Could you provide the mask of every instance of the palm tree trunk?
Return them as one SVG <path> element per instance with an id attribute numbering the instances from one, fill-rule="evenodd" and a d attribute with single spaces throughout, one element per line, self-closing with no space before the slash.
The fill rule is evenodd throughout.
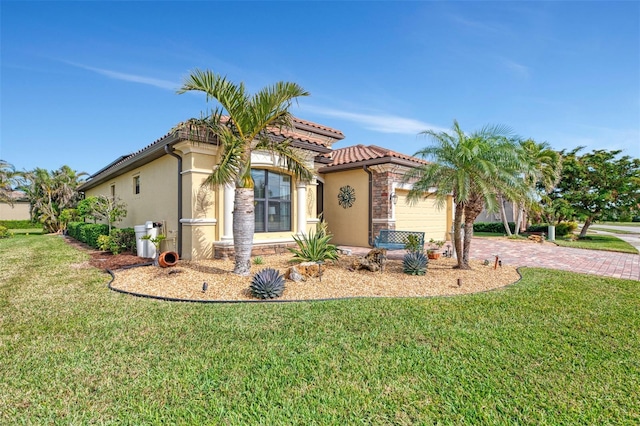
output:
<path id="1" fill-rule="evenodd" d="M 240 188 L 236 187 L 235 192 L 233 219 L 233 230 L 234 242 L 235 260 L 234 273 L 240 275 L 247 276 L 250 272 L 250 259 L 252 248 L 255 225 L 254 198 L 254 188 Z"/>
<path id="2" fill-rule="evenodd" d="M 517 203 L 518 211 L 517 217 L 515 223 L 514 232 L 516 236 L 520 234 L 519 233 L 521 227 L 521 223 L 523 219 L 524 214 L 524 206 Z"/>
<path id="3" fill-rule="evenodd" d="M 457 260 L 457 264 L 456 268 L 463 269 L 462 258 L 463 247 L 461 235 L 461 230 L 462 220 L 464 209 L 463 203 L 456 203 L 453 227 L 454 227 L 454 244 Z"/>
<path id="4" fill-rule="evenodd" d="M 484 208 L 484 199 L 482 195 L 478 194 L 472 194 L 469 201 L 465 205 L 464 209 L 465 231 L 463 249 L 462 263 L 460 266 L 461 269 L 471 269 L 469 264 L 471 239 L 473 235 L 473 224 L 478 215 L 481 213 Z"/>
<path id="5" fill-rule="evenodd" d="M 507 236 L 512 236 L 512 235 L 509 224 L 507 219 L 503 196 L 501 195 L 498 196 L 498 201 L 500 205 L 500 209 L 501 219 L 506 232 Z"/>

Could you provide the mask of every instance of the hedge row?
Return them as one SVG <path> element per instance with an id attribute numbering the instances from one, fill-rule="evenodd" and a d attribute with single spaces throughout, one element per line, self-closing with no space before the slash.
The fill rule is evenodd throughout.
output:
<path id="1" fill-rule="evenodd" d="M 504 233 L 506 234 L 504 226 L 502 222 L 478 222 L 473 225 L 474 232 Z M 512 233 L 514 232 L 515 228 L 515 222 L 507 222 L 510 228 Z"/>
<path id="2" fill-rule="evenodd" d="M 29 220 L 0 220 L 0 226 L 10 229 L 26 229 L 37 228 L 42 229 L 42 224 L 38 222 L 34 222 Z"/>
<path id="3" fill-rule="evenodd" d="M 77 240 L 85 243 L 95 248 L 98 248 L 98 237 L 101 235 L 109 235 L 109 229 L 107 224 L 96 224 L 80 222 L 70 222 L 67 226 L 68 235 Z"/>
<path id="4" fill-rule="evenodd" d="M 578 226 L 576 222 L 562 222 L 555 225 L 555 232 L 556 236 L 564 236 L 569 234 L 576 230 Z M 547 233 L 549 224 L 535 224 L 537 225 L 532 225 L 527 228 L 527 232 L 542 232 Z"/>

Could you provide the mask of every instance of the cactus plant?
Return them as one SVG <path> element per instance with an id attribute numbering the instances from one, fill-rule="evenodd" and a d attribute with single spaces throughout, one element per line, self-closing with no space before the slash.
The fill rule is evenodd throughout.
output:
<path id="1" fill-rule="evenodd" d="M 403 259 L 403 269 L 404 273 L 412 275 L 425 275 L 427 269 L 428 259 L 426 255 L 422 252 L 415 251 L 417 252 L 410 252 L 405 255 Z"/>
<path id="2" fill-rule="evenodd" d="M 251 280 L 250 289 L 252 295 L 257 298 L 264 299 L 273 299 L 281 296 L 285 288 L 285 280 L 283 275 L 281 275 L 279 271 L 271 268 L 265 268 L 256 273 Z"/>

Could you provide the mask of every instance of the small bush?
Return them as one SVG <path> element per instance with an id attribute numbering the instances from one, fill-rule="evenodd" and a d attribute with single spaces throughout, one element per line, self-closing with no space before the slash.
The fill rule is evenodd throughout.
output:
<path id="1" fill-rule="evenodd" d="M 101 235 L 108 235 L 108 226 L 104 224 L 94 224 L 79 222 L 70 222 L 67 226 L 68 235 L 77 240 L 85 243 L 95 248 L 98 248 L 98 237 Z"/>
<path id="2" fill-rule="evenodd" d="M 103 251 L 107 251 L 110 250 L 111 242 L 111 237 L 106 235 L 100 235 L 97 240 L 98 249 Z"/>
<path id="3" fill-rule="evenodd" d="M 263 258 L 261 256 L 257 256 L 253 259 L 253 263 L 256 265 L 262 265 L 264 262 Z"/>
<path id="4" fill-rule="evenodd" d="M 0 239 L 9 238 L 13 236 L 13 234 L 7 227 L 3 226 L 0 225 Z"/>
<path id="5" fill-rule="evenodd" d="M 404 248 L 409 252 L 422 252 L 424 249 L 423 245 L 421 244 L 420 239 L 417 235 L 411 234 L 405 238 L 405 243 Z"/>
<path id="6" fill-rule="evenodd" d="M 136 243 L 135 232 L 133 228 L 119 228 L 117 229 L 112 229 L 110 237 L 110 245 L 109 250 L 114 254 L 118 254 L 122 252 L 136 252 Z"/>
<path id="7" fill-rule="evenodd" d="M 577 228 L 577 222 L 561 222 L 555 226 L 556 232 L 556 236 L 561 237 L 573 233 Z M 528 227 L 526 232 L 542 232 L 547 233 L 549 224 L 536 224 Z"/>

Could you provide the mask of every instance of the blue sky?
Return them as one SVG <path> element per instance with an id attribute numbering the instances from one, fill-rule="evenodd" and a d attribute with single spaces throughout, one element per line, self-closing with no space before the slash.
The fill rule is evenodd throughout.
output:
<path id="1" fill-rule="evenodd" d="M 333 147 L 371 143 L 411 155 L 429 142 L 416 134 L 425 129 L 447 130 L 456 118 L 463 129 L 470 132 L 489 124 L 505 124 L 521 136 L 547 142 L 555 149 L 571 149 L 581 144 L 590 149 L 623 149 L 625 154 L 640 158 L 640 2 L 202 2 L 16 2 L 1 1 L 1 64 L 0 157 L 22 171 L 40 167 L 52 170 L 66 164 L 79 171 L 93 173 L 116 158 L 142 148 L 167 133 L 175 124 L 208 109 L 203 94 L 175 94 L 183 79 L 194 68 L 210 69 L 246 86 L 253 91 L 280 80 L 296 81 L 312 94 L 292 109 L 296 116 L 342 130 L 347 138 Z"/>

